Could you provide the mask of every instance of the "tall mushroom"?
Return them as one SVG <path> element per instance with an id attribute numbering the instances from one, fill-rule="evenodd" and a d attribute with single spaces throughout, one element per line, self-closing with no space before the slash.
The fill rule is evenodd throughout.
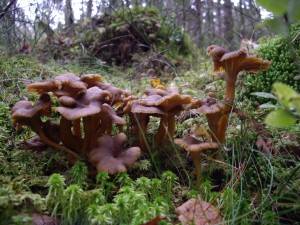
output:
<path id="1" fill-rule="evenodd" d="M 25 125 L 30 127 L 35 133 L 37 133 L 42 141 L 49 146 L 54 147 L 54 148 L 65 152 L 75 158 L 79 158 L 79 155 L 75 153 L 69 149 L 59 144 L 59 140 L 52 138 L 58 135 L 54 134 L 51 134 L 48 129 L 54 126 L 48 122 L 44 122 L 41 120 L 41 116 L 48 116 L 51 111 L 51 102 L 49 94 L 42 94 L 36 104 L 32 105 L 32 103 L 28 101 L 20 101 L 16 103 L 12 109 L 12 118 L 15 126 L 18 127 Z M 55 129 L 51 131 L 56 131 Z"/>
<path id="2" fill-rule="evenodd" d="M 79 151 L 83 154 L 91 148 L 95 143 L 97 136 L 97 131 L 100 124 L 100 115 L 102 104 L 106 99 L 110 97 L 110 92 L 104 91 L 97 87 L 92 87 L 88 89 L 87 88 L 86 92 L 76 98 L 74 98 L 67 96 L 63 96 L 59 98 L 60 106 L 55 109 L 62 115 L 61 120 L 61 130 L 62 128 L 61 136 L 62 140 L 66 146 L 74 146 L 75 150 Z M 72 121 L 77 121 L 83 119 L 83 124 L 84 136 L 83 140 L 79 138 L 71 132 Z"/>
<path id="3" fill-rule="evenodd" d="M 252 55 L 247 54 L 246 50 L 242 49 L 235 51 L 231 52 L 219 46 L 215 45 L 212 45 L 207 48 L 207 53 L 212 58 L 214 65 L 214 71 L 224 73 L 224 77 L 226 82 L 226 86 L 224 100 L 224 106 L 220 107 L 218 111 L 211 113 L 212 105 L 210 105 L 210 110 L 209 108 L 203 109 L 199 109 L 211 117 L 214 115 L 214 119 L 217 120 L 218 128 L 219 131 L 214 135 L 217 137 L 219 142 L 222 143 L 225 141 L 225 134 L 227 126 L 228 120 L 229 115 L 232 109 L 234 103 L 235 93 L 235 88 L 238 75 L 241 71 L 253 72 L 253 73 L 264 70 L 268 69 L 270 62 L 257 57 Z"/>

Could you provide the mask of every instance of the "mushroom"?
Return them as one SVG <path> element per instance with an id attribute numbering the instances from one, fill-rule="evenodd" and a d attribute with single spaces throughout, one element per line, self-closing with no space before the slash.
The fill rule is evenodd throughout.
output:
<path id="1" fill-rule="evenodd" d="M 225 97 L 225 101 L 228 101 L 229 105 L 233 103 L 235 94 L 235 85 L 239 72 L 244 71 L 252 72 L 256 72 L 268 69 L 270 62 L 254 56 L 248 55 L 245 49 L 236 50 L 238 51 L 229 52 L 225 49 L 219 46 L 212 45 L 207 48 L 207 52 L 210 57 L 211 55 L 214 65 L 214 71 L 224 71 L 225 73 L 226 86 Z"/>
<path id="2" fill-rule="evenodd" d="M 80 80 L 80 78 L 73 74 L 69 73 L 65 74 L 63 74 L 55 77 L 53 80 L 40 82 L 36 82 L 28 85 L 27 87 L 29 91 L 38 93 L 40 94 L 52 92 L 54 95 L 59 97 L 62 96 L 72 96 L 72 97 L 80 94 L 83 92 L 85 92 L 87 88 L 87 84 L 86 84 Z"/>
<path id="3" fill-rule="evenodd" d="M 219 146 L 218 147 L 218 143 L 209 141 L 203 141 L 198 138 L 192 134 L 188 135 L 187 135 L 180 139 L 175 139 L 174 142 L 189 153 L 190 153 L 195 167 L 195 172 L 197 180 L 197 185 L 201 184 L 200 183 L 201 177 L 201 153 L 208 150 L 217 150 Z"/>
<path id="4" fill-rule="evenodd" d="M 118 102 L 123 100 L 123 98 L 129 96 L 129 92 L 113 86 L 113 85 L 108 83 L 104 83 L 101 75 L 97 74 L 86 74 L 81 77 L 81 81 L 85 82 L 88 86 L 89 87 L 97 86 L 98 87 L 111 93 L 112 97 L 111 100 L 111 104 L 113 105 Z"/>
<path id="5" fill-rule="evenodd" d="M 138 133 L 139 145 L 143 151 L 147 149 L 147 144 L 145 135 L 147 131 L 147 127 L 149 122 L 150 116 L 160 117 L 164 115 L 165 113 L 157 107 L 153 106 L 145 106 L 139 103 L 138 100 L 132 100 L 134 101 L 129 101 L 125 107 L 124 110 L 125 113 L 129 114 L 130 117 L 132 122 L 133 133 Z"/>
<path id="6" fill-rule="evenodd" d="M 98 127 L 100 126 L 100 114 L 102 105 L 111 95 L 108 91 L 104 91 L 97 87 L 91 87 L 86 90 L 86 92 L 76 98 L 74 98 L 67 96 L 63 96 L 59 98 L 60 106 L 55 109 L 62 115 L 60 123 L 61 127 L 61 138 L 63 143 L 70 148 L 75 150 L 80 151 L 84 154 L 89 149 L 92 147 L 96 140 Z M 72 121 L 80 121 L 83 117 L 84 140 L 80 139 L 81 136 L 78 125 L 73 127 L 74 132 L 72 134 Z"/>
<path id="7" fill-rule="evenodd" d="M 30 127 L 40 137 L 41 141 L 50 146 L 67 153 L 71 156 L 75 158 L 79 158 L 79 155 L 78 155 L 69 149 L 59 144 L 57 138 L 55 138 L 55 132 L 50 132 L 49 131 L 49 127 L 53 131 L 54 125 L 48 122 L 43 123 L 40 116 L 46 116 L 50 114 L 51 110 L 51 102 L 49 94 L 42 94 L 36 104 L 32 105 L 32 103 L 28 101 L 18 101 L 12 109 L 12 118 L 15 126 L 18 127 L 25 125 Z"/>
<path id="8" fill-rule="evenodd" d="M 106 172 L 110 174 L 114 174 L 127 171 L 127 168 L 134 164 L 141 154 L 141 151 L 139 147 L 135 147 L 125 148 L 123 146 L 127 139 L 126 135 L 123 132 L 113 137 L 107 135 L 101 136 L 103 137 L 98 138 L 96 146 L 92 149 L 88 156 L 89 161 L 95 166 L 98 172 Z"/>
<path id="9" fill-rule="evenodd" d="M 206 99 L 202 101 L 201 108 L 200 106 L 197 110 L 198 113 L 202 113 L 206 115 L 209 127 L 211 132 L 212 138 L 215 142 L 219 143 L 223 143 L 225 140 L 225 134 L 227 126 L 227 113 L 230 113 L 226 111 L 225 105 L 216 101 L 215 99 L 211 98 L 206 98 Z"/>
<path id="10" fill-rule="evenodd" d="M 111 106 L 105 103 L 101 107 L 101 111 L 99 116 L 101 121 L 101 125 L 98 130 L 97 132 L 97 136 L 101 135 L 106 133 L 107 134 L 111 135 L 112 129 L 112 125 L 115 124 L 121 126 L 126 124 L 126 121 L 122 118 L 118 116 Z"/>
<path id="11" fill-rule="evenodd" d="M 207 116 L 210 127 L 214 135 L 215 141 L 222 143 L 225 141 L 225 135 L 228 122 L 229 115 L 232 109 L 234 101 L 235 95 L 235 87 L 238 74 L 242 71 L 252 72 L 256 72 L 268 69 L 270 62 L 257 57 L 256 56 L 248 55 L 245 49 L 241 49 L 236 51 L 231 52 L 219 46 L 215 45 L 212 45 L 207 48 L 207 53 L 212 58 L 214 65 L 214 71 L 224 73 L 226 83 L 225 98 L 224 96 L 225 104 L 221 105 L 218 103 L 214 103 L 212 104 L 207 102 L 199 108 L 198 112 L 203 112 Z"/>
<path id="12" fill-rule="evenodd" d="M 223 223 L 220 211 L 215 207 L 209 203 L 202 200 L 193 198 L 184 203 L 180 206 L 176 208 L 176 213 L 178 214 L 178 218 L 182 225 L 214 225 L 223 224 Z"/>
<path id="13" fill-rule="evenodd" d="M 175 131 L 176 126 L 175 121 L 175 115 L 184 109 L 184 105 L 189 105 L 192 101 L 191 96 L 187 95 L 181 95 L 175 92 L 170 92 L 169 94 L 162 96 L 157 94 L 149 95 L 142 99 L 138 100 L 138 103 L 144 106 L 152 107 L 156 107 L 160 109 L 164 113 L 161 117 L 160 125 L 157 133 L 155 137 L 156 143 L 159 144 L 165 141 L 168 137 L 173 138 Z"/>

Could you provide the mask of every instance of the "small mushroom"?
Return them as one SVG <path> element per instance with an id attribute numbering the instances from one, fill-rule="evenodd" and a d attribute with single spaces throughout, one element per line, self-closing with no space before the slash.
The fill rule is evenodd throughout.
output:
<path id="1" fill-rule="evenodd" d="M 150 107 L 156 107 L 163 111 L 165 113 L 164 114 L 161 118 L 160 125 L 157 133 L 155 137 L 157 145 L 163 142 L 169 138 L 173 138 L 175 131 L 176 124 L 175 121 L 175 115 L 177 114 L 184 109 L 184 105 L 186 105 L 191 104 L 192 100 L 191 96 L 187 95 L 181 95 L 175 92 L 171 92 L 167 95 L 163 96 L 157 94 L 151 95 L 146 96 L 146 97 L 139 100 L 138 101 L 139 104 Z"/>
<path id="2" fill-rule="evenodd" d="M 115 124 L 121 126 L 125 125 L 126 123 L 126 121 L 122 118 L 118 116 L 111 106 L 105 103 L 101 107 L 101 111 L 99 116 L 101 121 L 101 124 L 97 133 L 98 136 L 103 134 L 107 134 L 111 135 L 112 129 L 112 125 Z"/>
<path id="3" fill-rule="evenodd" d="M 184 225 L 218 225 L 223 224 L 223 223 L 220 211 L 215 207 L 209 203 L 204 201 L 200 199 L 195 199 L 193 198 L 184 203 L 180 206 L 176 208 L 176 212 L 178 216 L 179 221 Z"/>
<path id="4" fill-rule="evenodd" d="M 189 134 L 191 135 L 187 135 L 180 139 L 175 139 L 174 142 L 178 145 L 184 149 L 189 153 L 190 153 L 195 167 L 195 171 L 197 179 L 197 185 L 201 184 L 200 183 L 201 175 L 201 153 L 208 150 L 217 150 L 219 146 L 216 142 L 204 141 L 201 140 L 193 135 Z"/>
<path id="5" fill-rule="evenodd" d="M 87 91 L 76 98 L 74 98 L 67 96 L 63 96 L 59 98 L 59 103 L 60 101 L 61 105 L 55 109 L 62 115 L 60 123 L 61 127 L 61 138 L 63 143 L 73 149 L 78 151 L 85 152 L 95 143 L 97 136 L 97 131 L 99 126 L 100 114 L 102 105 L 111 95 L 108 91 L 104 91 L 97 87 L 92 87 L 85 90 Z M 83 118 L 84 134 L 84 140 L 82 141 L 80 137 L 80 124 L 78 126 L 78 120 L 80 122 L 81 118 Z M 71 131 L 72 125 L 72 121 L 74 125 L 73 128 L 74 132 Z"/>
<path id="6" fill-rule="evenodd" d="M 135 100 L 128 102 L 124 109 L 125 113 L 129 114 L 130 117 L 132 122 L 131 126 L 133 127 L 133 133 L 137 133 L 138 134 L 139 144 L 142 150 L 146 150 L 147 148 L 147 143 L 145 134 L 147 133 L 147 127 L 149 122 L 150 116 L 160 117 L 164 115 L 165 113 L 157 107 L 153 106 L 146 106 L 139 104 L 138 100 Z"/>
<path id="7" fill-rule="evenodd" d="M 204 100 L 203 99 L 201 107 L 198 108 L 197 111 L 199 113 L 205 114 L 207 118 L 208 123 L 212 136 L 212 137 L 215 142 L 222 143 L 225 141 L 225 134 L 227 126 L 227 116 L 228 112 L 226 110 L 225 105 L 216 101 L 216 100 L 212 98 L 208 98 Z"/>
<path id="8" fill-rule="evenodd" d="M 88 84 L 86 84 L 80 80 L 80 78 L 73 74 L 69 73 L 65 74 L 63 74 L 55 77 L 53 80 L 40 82 L 36 82 L 28 85 L 27 87 L 29 91 L 38 93 L 40 94 L 52 92 L 54 95 L 59 97 L 62 96 L 70 96 L 74 97 L 86 91 L 87 85 Z"/>
<path id="9" fill-rule="evenodd" d="M 123 132 L 113 137 L 105 135 L 97 139 L 97 144 L 91 151 L 88 156 L 89 161 L 96 167 L 98 172 L 106 172 L 110 174 L 114 174 L 127 171 L 127 168 L 134 164 L 141 154 L 141 151 L 139 147 L 135 147 L 125 148 L 123 146 L 127 139 L 126 135 Z"/>
<path id="10" fill-rule="evenodd" d="M 79 158 L 79 156 L 75 153 L 69 149 L 57 143 L 58 141 L 53 133 L 48 130 L 54 126 L 49 123 L 43 123 L 40 116 L 49 115 L 51 111 L 51 102 L 49 94 L 42 94 L 36 104 L 32 105 L 32 103 L 28 101 L 21 101 L 16 103 L 12 110 L 12 118 L 16 127 L 24 125 L 28 126 L 36 133 L 37 133 L 41 140 L 43 142 L 49 146 L 53 147 L 57 149 L 65 152 L 75 158 Z"/>

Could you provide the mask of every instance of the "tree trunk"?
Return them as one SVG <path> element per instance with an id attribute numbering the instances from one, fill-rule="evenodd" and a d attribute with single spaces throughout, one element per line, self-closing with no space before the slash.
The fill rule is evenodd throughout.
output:
<path id="1" fill-rule="evenodd" d="M 233 39 L 234 35 L 233 34 L 233 19 L 232 8 L 232 4 L 231 0 L 224 0 L 224 34 L 225 40 L 229 43 L 231 43 Z M 228 46 L 231 47 L 233 46 Z"/>
<path id="2" fill-rule="evenodd" d="M 64 11 L 65 19 L 65 27 L 69 29 L 71 30 L 69 31 L 73 31 L 74 17 L 72 6 L 72 0 L 66 0 Z"/>
<path id="3" fill-rule="evenodd" d="M 202 10 L 203 4 L 202 0 L 199 0 L 195 2 L 196 13 L 197 17 L 197 23 L 196 40 L 196 44 L 199 46 L 203 46 L 202 40 L 203 42 L 202 34 L 203 36 L 202 31 L 202 20 L 203 22 L 202 14 Z"/>
<path id="4" fill-rule="evenodd" d="M 93 2 L 93 0 L 88 0 L 87 5 L 87 9 L 86 14 L 87 18 L 91 18 L 92 16 Z"/>

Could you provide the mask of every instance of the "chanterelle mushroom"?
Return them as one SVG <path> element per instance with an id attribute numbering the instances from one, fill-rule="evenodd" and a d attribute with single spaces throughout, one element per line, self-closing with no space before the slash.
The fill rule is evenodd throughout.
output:
<path id="1" fill-rule="evenodd" d="M 212 45 L 207 48 L 207 52 L 210 57 L 211 55 L 214 65 L 214 71 L 225 71 L 226 89 L 225 96 L 225 100 L 229 102 L 229 103 L 233 103 L 234 99 L 235 91 L 235 85 L 239 72 L 244 71 L 252 72 L 256 72 L 268 69 L 270 62 L 257 57 L 256 56 L 248 55 L 246 51 L 242 49 L 236 51 L 230 52 L 223 48 L 216 45 Z"/>
<path id="2" fill-rule="evenodd" d="M 208 150 L 217 150 L 219 146 L 218 143 L 205 140 L 200 140 L 201 136 L 197 138 L 195 135 L 189 134 L 191 135 L 187 135 L 180 139 L 175 139 L 175 143 L 187 151 L 191 156 L 195 167 L 195 171 L 197 179 L 197 185 L 201 184 L 200 183 L 201 175 L 201 153 Z"/>
<path id="3" fill-rule="evenodd" d="M 92 149 L 88 156 L 90 162 L 96 167 L 98 172 L 108 172 L 109 174 L 113 174 L 127 171 L 127 168 L 134 164 L 136 160 L 140 157 L 141 151 L 139 147 L 135 147 L 125 148 L 123 146 L 127 139 L 126 135 L 123 132 L 113 137 L 106 135 L 103 136 L 98 139 L 96 147 Z"/>
<path id="4" fill-rule="evenodd" d="M 215 207 L 209 203 L 199 199 L 191 199 L 186 202 L 177 208 L 176 209 L 176 213 L 178 214 L 178 218 L 180 222 L 184 225 L 218 225 L 222 224 L 222 218 L 219 210 Z"/>
<path id="5" fill-rule="evenodd" d="M 70 96 L 74 97 L 86 91 L 87 85 L 88 84 L 86 84 L 80 80 L 80 78 L 73 74 L 69 73 L 65 74 L 64 74 L 57 76 L 52 80 L 48 81 L 36 82 L 28 85 L 27 87 L 29 91 L 38 93 L 40 94 L 52 92 L 55 95 L 59 97 L 62 96 Z"/>

